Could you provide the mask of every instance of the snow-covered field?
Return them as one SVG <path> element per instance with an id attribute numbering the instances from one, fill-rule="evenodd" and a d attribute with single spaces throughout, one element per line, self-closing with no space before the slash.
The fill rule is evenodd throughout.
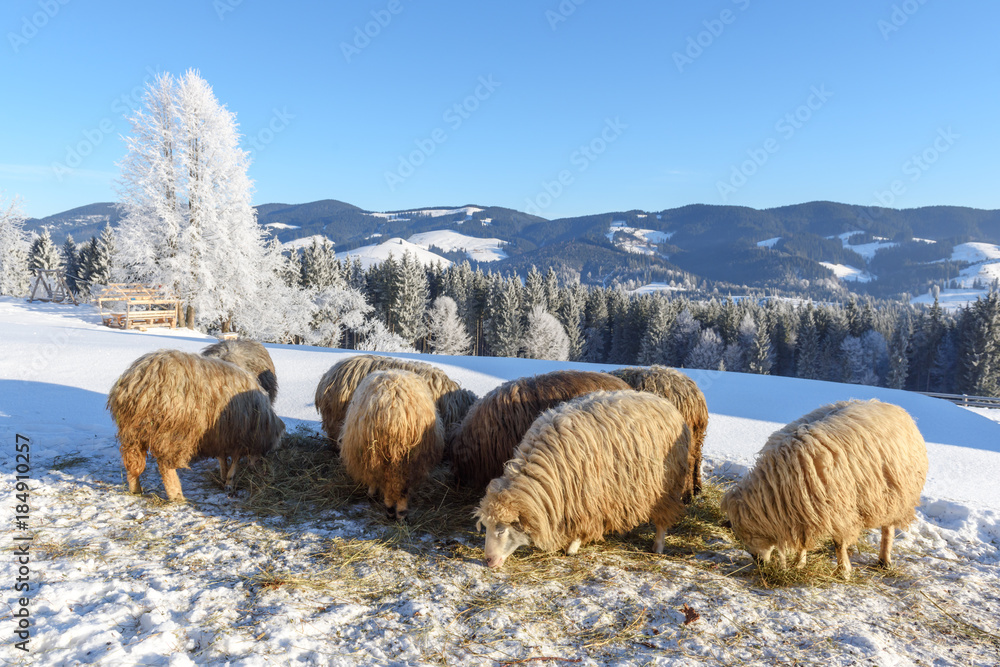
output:
<path id="1" fill-rule="evenodd" d="M 862 282 L 870 282 L 872 278 L 871 274 L 864 270 L 847 265 L 822 262 L 818 262 L 823 266 L 833 271 L 836 277 L 840 280 Z"/>
<path id="2" fill-rule="evenodd" d="M 848 242 L 851 236 L 864 233 L 860 231 L 854 231 L 838 235 L 837 238 L 841 239 L 844 248 L 851 250 L 863 257 L 866 261 L 870 261 L 878 250 L 897 246 L 899 243 L 892 242 L 887 239 L 881 239 L 877 238 L 872 242 L 864 244 L 852 245 Z"/>
<path id="3" fill-rule="evenodd" d="M 472 237 L 449 230 L 437 230 L 412 235 L 408 238 L 409 242 L 426 249 L 432 245 L 446 252 L 457 251 L 464 251 L 470 259 L 482 262 L 498 261 L 507 258 L 507 254 L 501 249 L 505 243 L 502 239 Z"/>
<path id="4" fill-rule="evenodd" d="M 408 252 L 415 257 L 420 263 L 425 265 L 439 262 L 444 269 L 453 263 L 439 255 L 433 253 L 418 245 L 397 237 L 393 237 L 377 245 L 367 245 L 352 250 L 341 252 L 336 254 L 337 259 L 353 261 L 355 257 L 359 258 L 363 267 L 367 269 L 374 264 L 380 263 L 387 259 L 390 254 L 398 261 L 402 258 L 404 252 Z"/>
<path id="5" fill-rule="evenodd" d="M 212 339 L 182 330 L 127 332 L 105 329 L 89 306 L 30 305 L 4 297 L 0 304 L 0 436 L 7 444 L 0 459 L 0 486 L 8 508 L 7 550 L 15 534 L 31 534 L 30 654 L 13 648 L 15 560 L 10 553 L 3 563 L 7 606 L 0 614 L 6 664 L 193 665 L 656 664 L 996 665 L 1000 658 L 1000 424 L 978 413 L 923 396 L 885 389 L 730 373 L 691 371 L 707 398 L 711 416 L 705 448 L 706 473 L 730 479 L 745 470 L 771 431 L 821 404 L 841 399 L 876 397 L 901 405 L 914 416 L 928 443 L 931 466 L 916 524 L 896 538 L 896 568 L 887 574 L 874 571 L 874 531 L 852 555 L 856 579 L 848 584 L 825 577 L 813 583 L 773 587 L 756 574 L 749 558 L 716 525 L 700 549 L 670 548 L 665 556 L 649 555 L 650 529 L 584 548 L 575 558 L 519 550 L 499 572 L 488 571 L 480 561 L 482 541 L 461 505 L 476 502 L 447 489 L 445 475 L 430 486 L 434 504 L 415 505 L 411 527 L 390 526 L 359 491 L 342 495 L 340 506 L 254 508 L 249 497 L 227 498 L 217 484 L 217 468 L 206 461 L 180 473 L 189 504 L 166 505 L 155 465 L 144 474 L 145 496 L 128 495 L 106 404 L 106 390 L 136 356 L 164 346 L 197 352 Z M 276 408 L 290 430 L 319 428 L 311 397 L 321 373 L 347 353 L 323 348 L 269 346 L 281 385 Z M 506 379 L 578 364 L 496 358 L 423 356 L 480 395 Z M 14 530 L 15 433 L 31 438 L 31 507 L 27 533 Z M 818 551 L 811 559 L 830 569 L 828 552 Z M 452 506 L 457 525 L 436 522 Z M 686 624 L 685 607 L 699 616 Z"/>
<path id="6" fill-rule="evenodd" d="M 950 261 L 970 263 L 954 279 L 958 287 L 942 289 L 938 297 L 939 303 L 945 309 L 956 310 L 965 306 L 986 294 L 995 281 L 1000 281 L 1000 246 L 986 243 L 972 242 L 955 245 Z M 930 293 L 911 298 L 911 303 L 930 305 L 935 299 Z M 982 287 L 977 288 L 977 281 Z"/>
<path id="7" fill-rule="evenodd" d="M 657 253 L 656 244 L 662 243 L 668 240 L 673 236 L 673 232 L 663 232 L 655 230 L 643 229 L 628 226 L 625 221 L 613 221 L 609 227 L 606 237 L 619 248 L 634 254 L 645 254 L 652 255 Z"/>

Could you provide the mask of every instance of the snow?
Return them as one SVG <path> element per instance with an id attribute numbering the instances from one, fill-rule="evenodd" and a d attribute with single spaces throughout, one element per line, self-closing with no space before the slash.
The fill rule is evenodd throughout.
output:
<path id="1" fill-rule="evenodd" d="M 634 254 L 645 254 L 649 255 L 658 254 L 655 245 L 670 240 L 674 233 L 631 227 L 624 221 L 612 221 L 606 236 L 610 242 L 614 243 L 617 247 Z"/>
<path id="2" fill-rule="evenodd" d="M 337 258 L 343 260 L 347 259 L 360 258 L 362 266 L 366 269 L 387 259 L 390 254 L 397 260 L 401 259 L 404 253 L 407 252 L 416 257 L 421 264 L 428 265 L 439 261 L 444 268 L 450 266 L 452 262 L 411 242 L 397 237 L 393 237 L 377 245 L 369 245 L 335 254 Z"/>
<path id="3" fill-rule="evenodd" d="M 956 310 L 964 307 L 986 294 L 995 281 L 1000 281 L 1000 246 L 987 243 L 972 242 L 955 245 L 950 260 L 956 262 L 970 263 L 948 282 L 954 281 L 958 287 L 942 289 L 939 295 L 939 304 L 945 309 Z M 912 298 L 910 303 L 929 305 L 933 303 L 934 297 L 928 293 Z M 981 288 L 974 287 L 978 281 Z"/>
<path id="4" fill-rule="evenodd" d="M 977 242 L 970 242 L 957 245 L 953 248 L 951 260 L 957 262 L 967 262 L 971 264 L 975 264 L 991 260 L 1000 260 L 1000 246 L 992 244 Z"/>
<path id="5" fill-rule="evenodd" d="M 761 241 L 756 244 L 759 247 L 773 248 L 776 243 L 781 240 L 782 237 L 778 236 L 780 237 L 775 237 L 771 238 Z"/>
<path id="6" fill-rule="evenodd" d="M 822 262 L 818 262 L 823 266 L 833 271 L 837 278 L 845 281 L 866 282 L 870 282 L 872 278 L 871 274 L 866 271 L 847 265 Z"/>
<path id="7" fill-rule="evenodd" d="M 666 291 L 686 291 L 687 288 L 682 286 L 672 285 L 668 283 L 650 283 L 629 291 L 629 294 L 639 295 L 656 293 Z"/>
<path id="8" fill-rule="evenodd" d="M 745 471 L 770 432 L 820 405 L 849 398 L 876 398 L 900 405 L 912 414 L 928 443 L 930 470 L 915 523 L 895 539 L 898 574 L 872 575 L 877 530 L 862 540 L 867 550 L 851 554 L 861 585 L 832 582 L 770 588 L 748 575 L 753 565 L 744 551 L 711 538 L 704 547 L 716 555 L 658 556 L 638 552 L 625 537 L 586 547 L 575 557 L 557 555 L 540 562 L 536 551 L 520 549 L 498 573 L 482 566 L 482 539 L 469 520 L 467 530 L 443 536 L 419 517 L 430 509 L 415 506 L 410 528 L 389 527 L 362 494 L 343 507 L 306 513 L 301 519 L 252 512 L 216 486 L 212 461 L 179 471 L 188 504 L 157 502 L 163 488 L 152 464 L 143 476 L 146 496 L 128 495 L 106 401 L 108 388 L 136 356 L 165 346 L 196 352 L 214 339 L 185 330 L 120 331 L 104 328 L 92 307 L 31 304 L 5 297 L 0 301 L 0 438 L 12 445 L 18 432 L 31 439 L 31 653 L 22 656 L 9 645 L 10 664 L 115 664 L 257 666 L 280 664 L 366 665 L 481 664 L 555 656 L 583 665 L 622 664 L 996 664 L 1000 621 L 1000 484 L 1000 411 L 969 410 L 922 395 L 880 388 L 734 373 L 686 370 L 704 392 L 711 412 L 705 447 L 705 473 L 733 477 Z M 312 396 L 319 376 L 348 351 L 269 344 L 281 386 L 275 409 L 290 428 L 319 429 Z M 461 385 L 481 395 L 506 379 L 563 368 L 611 368 L 580 363 L 408 354 L 442 368 Z M 0 494 L 13 499 L 15 459 L 13 445 L 0 451 Z M 13 591 L 0 623 L 12 635 Z M 685 626 L 681 605 L 696 609 L 702 618 Z M 3 567 L 12 582 L 13 565 Z"/>
<path id="9" fill-rule="evenodd" d="M 311 235 L 282 243 L 282 247 L 286 249 L 299 249 L 312 246 L 314 241 L 321 245 L 326 240 L 330 240 L 325 235 Z"/>
<path id="10" fill-rule="evenodd" d="M 284 224 L 286 223 L 268 223 L 264 226 L 274 229 L 280 229 L 284 230 L 293 229 L 299 229 L 299 226 Z"/>
<path id="11" fill-rule="evenodd" d="M 890 242 L 886 239 L 876 237 L 875 241 L 867 244 L 851 245 L 847 240 L 854 235 L 865 233 L 860 231 L 852 231 L 837 236 L 842 240 L 843 247 L 853 251 L 863 257 L 866 261 L 870 261 L 878 250 L 894 247 L 899 243 Z"/>
<path id="12" fill-rule="evenodd" d="M 409 237 L 408 241 L 427 250 L 432 245 L 446 252 L 457 251 L 464 251 L 470 259 L 482 262 L 498 261 L 507 258 L 507 254 L 500 249 L 506 242 L 496 238 L 480 238 L 467 236 L 450 230 L 438 230 L 415 234 Z"/>
<path id="13" fill-rule="evenodd" d="M 446 209 L 420 209 L 405 211 L 394 213 L 381 213 L 369 212 L 368 215 L 385 218 L 398 219 L 403 215 L 423 215 L 431 217 L 440 217 L 464 213 L 468 219 L 475 213 L 485 210 L 474 206 L 465 206 L 465 207 Z"/>

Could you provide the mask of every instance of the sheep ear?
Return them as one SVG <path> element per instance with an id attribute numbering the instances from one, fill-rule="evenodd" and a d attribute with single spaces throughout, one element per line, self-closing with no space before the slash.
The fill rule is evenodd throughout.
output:
<path id="1" fill-rule="evenodd" d="M 519 519 L 519 518 L 511 522 L 510 526 L 516 530 L 520 532 L 524 532 L 522 525 Z"/>

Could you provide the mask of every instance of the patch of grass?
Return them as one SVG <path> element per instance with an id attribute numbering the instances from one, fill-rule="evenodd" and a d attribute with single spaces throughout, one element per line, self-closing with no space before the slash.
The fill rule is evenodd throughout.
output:
<path id="1" fill-rule="evenodd" d="M 60 471 L 81 465 L 89 461 L 89 458 L 72 452 L 71 454 L 57 455 L 48 468 L 53 471 Z"/>

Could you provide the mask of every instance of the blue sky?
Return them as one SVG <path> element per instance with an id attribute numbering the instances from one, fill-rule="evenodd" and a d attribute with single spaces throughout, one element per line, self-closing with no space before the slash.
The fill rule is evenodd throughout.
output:
<path id="1" fill-rule="evenodd" d="M 0 128 L 0 195 L 21 197 L 26 214 L 38 217 L 98 201 L 113 201 L 129 106 L 137 104 L 151 72 L 197 68 L 237 119 L 253 157 L 254 203 L 301 203 L 331 197 L 379 212 L 420 206 L 476 204 L 506 206 L 551 218 L 628 209 L 659 210 L 693 203 L 732 204 L 766 208 L 820 199 L 906 208 L 942 204 L 1000 209 L 997 160 L 1000 155 L 1000 4 L 991 2 L 847 0 L 837 3 L 746 0 L 611 3 L 594 0 L 427 2 L 384 0 L 345 3 L 265 2 L 258 0 L 170 0 L 86 2 L 82 0 L 6 0 L 0 10 Z"/>

